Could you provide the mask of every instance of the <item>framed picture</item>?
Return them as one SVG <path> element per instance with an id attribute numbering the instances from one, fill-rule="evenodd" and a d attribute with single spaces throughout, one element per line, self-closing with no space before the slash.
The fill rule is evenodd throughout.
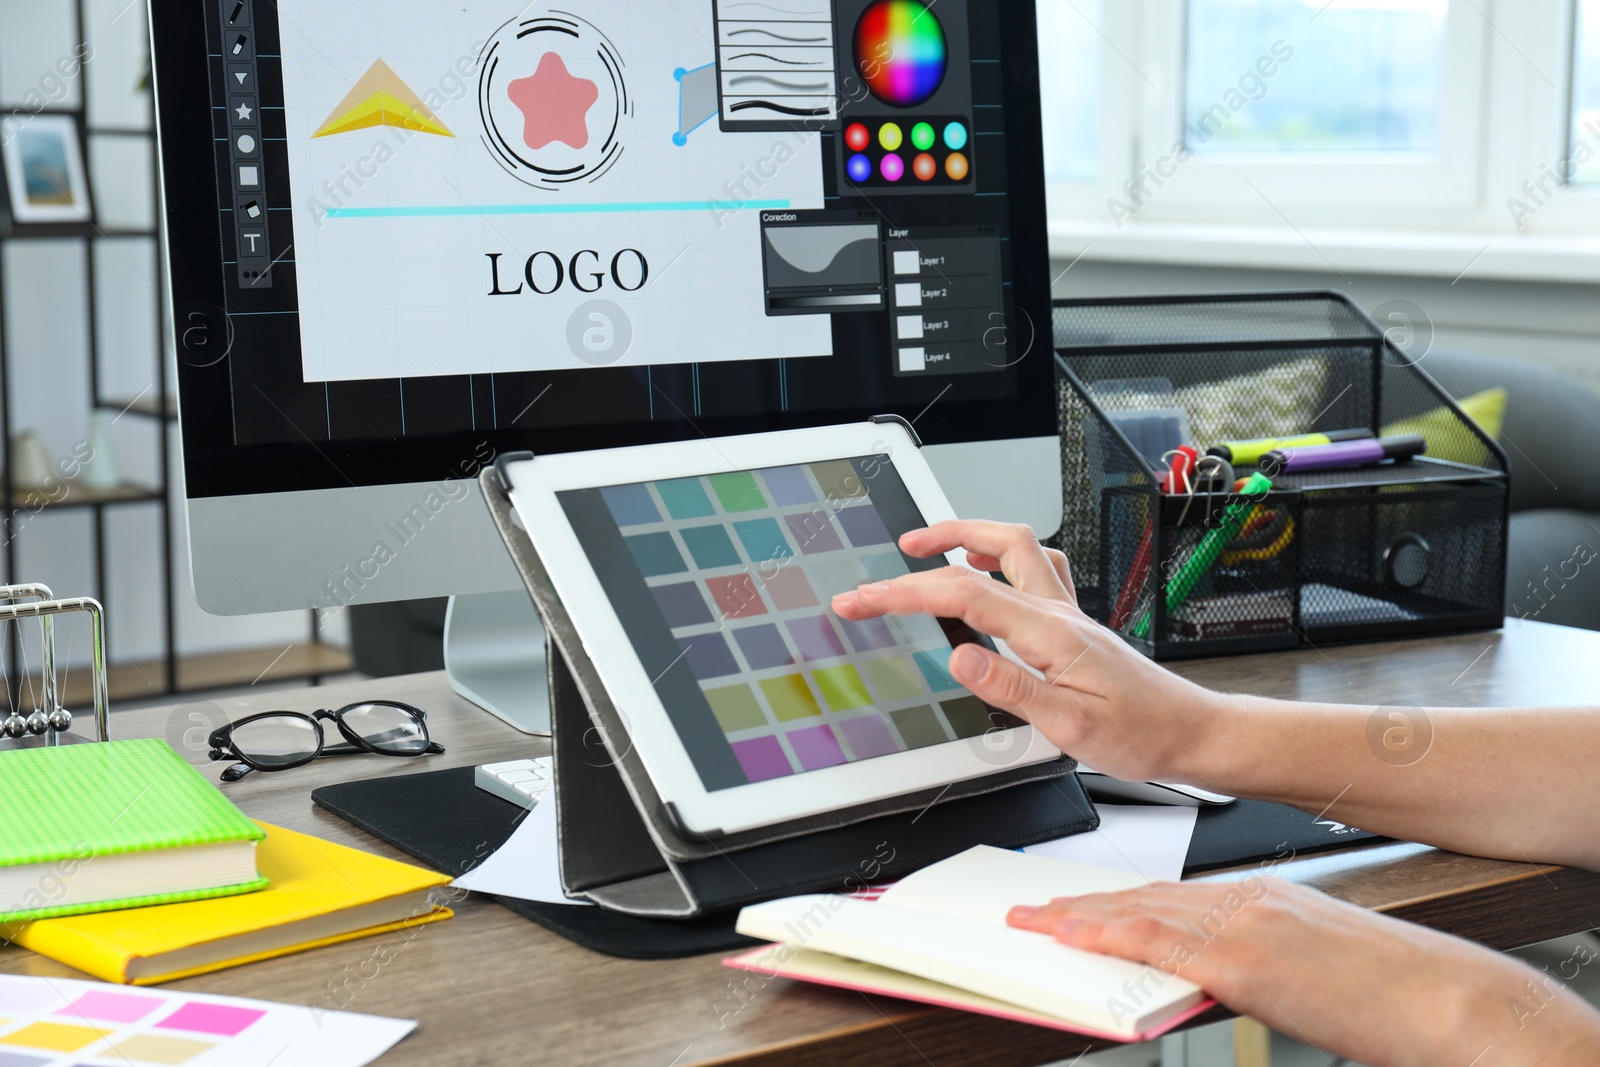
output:
<path id="1" fill-rule="evenodd" d="M 15 225 L 94 222 L 79 121 L 75 113 L 39 113 L 11 129 L 9 138 L 0 139 L 0 161 L 3 165 L 11 217 Z"/>

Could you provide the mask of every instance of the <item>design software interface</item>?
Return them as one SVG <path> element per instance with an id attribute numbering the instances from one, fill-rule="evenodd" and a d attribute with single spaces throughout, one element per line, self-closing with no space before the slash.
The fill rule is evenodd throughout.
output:
<path id="1" fill-rule="evenodd" d="M 1036 153 L 1037 124 L 1008 131 L 1006 101 L 1037 69 L 1007 55 L 1007 13 L 976 0 L 618 0 L 353 3 L 343 0 L 203 0 L 218 207 L 211 280 L 174 253 L 180 356 L 190 368 L 206 369 L 182 348 L 186 328 L 210 308 L 182 303 L 191 289 L 215 297 L 230 324 L 227 385 L 185 383 L 225 401 L 232 447 L 464 433 L 522 425 L 600 427 L 673 419 L 885 410 L 920 404 L 954 381 L 961 401 L 1003 405 L 1019 398 L 1018 362 L 1040 329 L 1018 310 L 1010 173 Z M 196 236 L 174 196 L 209 185 L 212 176 L 170 172 L 181 130 L 166 129 L 169 222 L 186 240 Z M 550 385 L 575 372 L 591 375 L 588 389 L 539 405 Z M 1043 268 L 1043 230 L 1024 251 Z M 187 106 L 163 103 L 164 124 Z"/>

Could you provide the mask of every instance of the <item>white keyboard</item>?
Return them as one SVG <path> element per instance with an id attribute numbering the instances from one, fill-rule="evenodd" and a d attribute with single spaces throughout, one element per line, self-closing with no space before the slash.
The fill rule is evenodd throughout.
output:
<path id="1" fill-rule="evenodd" d="M 543 757 L 484 765 L 475 768 L 474 781 L 476 786 L 520 806 L 533 809 L 554 783 L 553 757 Z"/>

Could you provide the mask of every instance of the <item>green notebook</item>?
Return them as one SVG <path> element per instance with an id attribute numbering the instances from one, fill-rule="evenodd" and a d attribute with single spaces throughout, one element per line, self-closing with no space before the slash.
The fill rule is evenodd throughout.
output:
<path id="1" fill-rule="evenodd" d="M 0 752 L 0 939 L 6 938 L 7 926 L 36 919 L 237 894 L 266 887 L 255 866 L 255 846 L 265 833 L 161 739 L 141 739 Z"/>

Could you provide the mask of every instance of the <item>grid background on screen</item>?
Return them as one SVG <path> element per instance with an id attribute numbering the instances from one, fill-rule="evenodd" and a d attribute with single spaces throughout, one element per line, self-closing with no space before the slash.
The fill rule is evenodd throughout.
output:
<path id="1" fill-rule="evenodd" d="M 749 781 L 755 782 L 983 734 L 992 726 L 987 708 L 949 677 L 946 667 L 952 647 L 936 620 L 924 616 L 849 622 L 828 609 L 830 598 L 865 581 L 887 580 L 910 572 L 857 471 L 848 460 L 812 464 L 606 488 L 601 493 L 696 680 Z"/>

